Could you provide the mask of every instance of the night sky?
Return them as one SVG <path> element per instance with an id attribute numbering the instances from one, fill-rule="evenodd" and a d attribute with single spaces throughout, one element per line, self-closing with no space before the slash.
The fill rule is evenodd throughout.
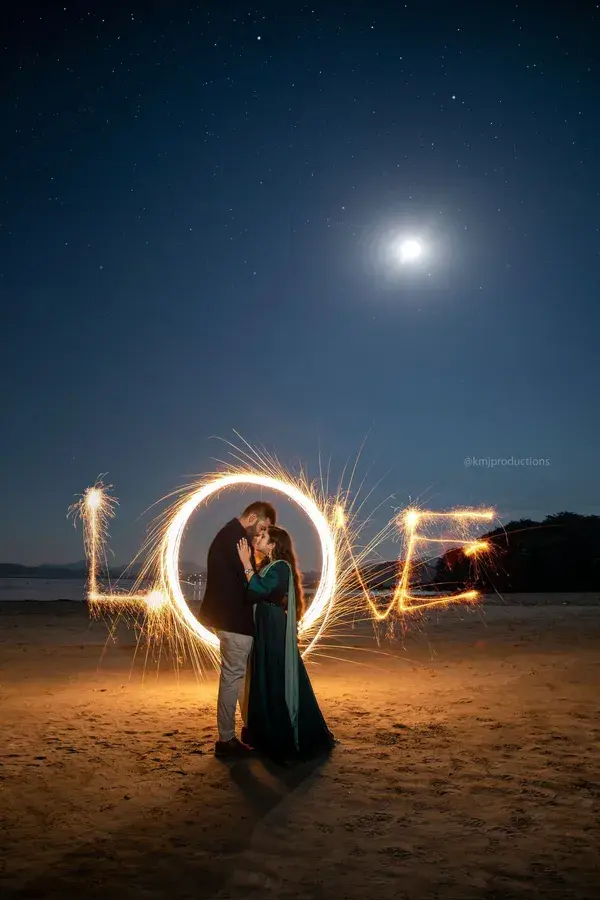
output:
<path id="1" fill-rule="evenodd" d="M 495 506 L 504 520 L 565 510 L 599 514 L 600 150 L 599 8 L 596 3 L 419 2 L 224 4 L 83 4 L 62 1 L 14 13 L 2 30 L 1 385 L 2 395 L 0 560 L 61 563 L 81 558 L 81 541 L 64 517 L 72 498 L 105 471 L 121 503 L 111 542 L 118 562 L 129 561 L 144 535 L 143 509 L 227 453 L 215 436 L 235 439 L 232 429 L 318 476 L 318 452 L 340 469 L 368 436 L 361 466 L 369 485 L 384 477 L 379 493 L 395 495 L 378 513 L 380 525 L 412 497 L 434 508 L 481 503 Z M 233 496 L 205 518 L 187 555 L 202 560 L 210 532 L 244 501 Z M 425 253 L 413 266 L 394 263 L 389 249 L 403 236 L 420 239 Z M 464 457 L 536 457 L 549 464 L 517 467 L 464 467 Z M 301 562 L 313 565 L 313 547 L 300 528 Z"/>

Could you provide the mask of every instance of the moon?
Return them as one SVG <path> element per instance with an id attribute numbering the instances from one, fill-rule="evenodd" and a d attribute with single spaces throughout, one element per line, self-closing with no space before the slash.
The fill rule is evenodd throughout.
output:
<path id="1" fill-rule="evenodd" d="M 407 264 L 415 262 L 421 257 L 424 251 L 423 245 L 418 239 L 412 238 L 403 238 L 398 241 L 396 247 L 397 256 L 401 264 Z"/>

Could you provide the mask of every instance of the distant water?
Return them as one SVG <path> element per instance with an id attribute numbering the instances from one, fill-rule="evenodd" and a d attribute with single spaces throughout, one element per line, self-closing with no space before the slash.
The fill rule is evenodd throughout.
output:
<path id="1" fill-rule="evenodd" d="M 86 583 L 84 579 L 64 579 L 10 578 L 0 578 L 0 602 L 7 601 L 53 601 L 64 600 L 76 602 L 83 602 L 86 598 Z M 191 601 L 199 601 L 198 586 L 182 582 L 182 587 L 185 597 Z M 123 579 L 118 582 L 118 592 L 128 592 L 133 586 L 133 580 Z M 373 590 L 372 595 L 383 597 L 390 592 L 386 591 Z M 436 592 L 416 591 L 414 593 L 426 596 Z M 309 590 L 307 594 L 309 598 L 313 592 Z"/>
<path id="2" fill-rule="evenodd" d="M 0 578 L 0 601 L 51 601 L 64 600 L 84 602 L 86 593 L 86 583 L 84 579 L 46 579 L 30 578 Z M 120 584 L 121 588 L 128 589 L 134 582 L 124 580 Z"/>

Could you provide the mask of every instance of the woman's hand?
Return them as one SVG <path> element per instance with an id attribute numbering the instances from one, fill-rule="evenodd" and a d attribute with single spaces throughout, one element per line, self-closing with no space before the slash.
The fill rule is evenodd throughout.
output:
<path id="1" fill-rule="evenodd" d="M 238 542 L 237 547 L 239 557 L 245 569 L 252 568 L 252 562 L 251 551 L 246 538 L 243 538 Z"/>

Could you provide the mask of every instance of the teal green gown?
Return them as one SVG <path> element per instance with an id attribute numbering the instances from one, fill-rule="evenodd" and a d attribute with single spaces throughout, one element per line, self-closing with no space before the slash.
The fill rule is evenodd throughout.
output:
<path id="1" fill-rule="evenodd" d="M 255 634 L 250 664 L 247 718 L 247 727 L 251 744 L 258 750 L 278 761 L 314 758 L 330 751 L 335 742 L 321 712 L 297 644 L 294 586 L 290 566 L 279 559 L 251 578 L 248 585 L 250 601 L 254 603 Z M 287 615 L 283 604 L 287 596 Z"/>

